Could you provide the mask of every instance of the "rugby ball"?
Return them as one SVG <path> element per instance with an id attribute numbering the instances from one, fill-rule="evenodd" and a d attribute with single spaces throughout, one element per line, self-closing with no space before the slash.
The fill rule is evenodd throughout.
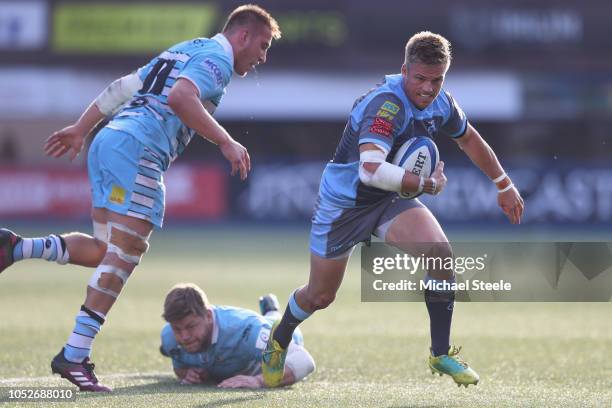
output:
<path id="1" fill-rule="evenodd" d="M 436 145 L 431 138 L 418 136 L 408 139 L 399 149 L 395 155 L 392 163 L 403 168 L 408 171 L 418 176 L 429 177 L 433 172 L 439 160 L 439 153 Z M 416 193 L 404 194 L 400 193 L 401 198 L 412 199 L 417 197 L 423 193 Z"/>

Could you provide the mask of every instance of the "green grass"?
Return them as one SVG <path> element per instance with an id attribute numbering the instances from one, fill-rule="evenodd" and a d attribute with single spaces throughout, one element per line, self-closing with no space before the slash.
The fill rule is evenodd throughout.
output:
<path id="1" fill-rule="evenodd" d="M 111 395 L 79 394 L 77 401 L 63 406 L 112 407 L 227 407 L 318 406 L 351 407 L 458 406 L 508 407 L 523 406 L 612 406 L 612 328 L 610 303 L 462 303 L 457 305 L 454 322 L 453 342 L 464 346 L 463 356 L 482 376 L 479 386 L 458 389 L 449 377 L 433 377 L 427 369 L 428 321 L 425 306 L 419 303 L 360 303 L 359 256 L 354 256 L 337 299 L 330 309 L 320 312 L 302 326 L 307 346 L 317 362 L 317 371 L 308 380 L 287 389 L 267 391 L 226 391 L 210 387 L 178 385 L 172 376 L 169 361 L 158 353 L 162 301 L 169 288 L 177 282 L 192 281 L 204 288 L 212 302 L 256 309 L 258 296 L 273 291 L 284 304 L 291 290 L 306 281 L 308 269 L 307 230 L 230 230 L 202 227 L 200 231 L 163 231 L 154 237 L 152 248 L 126 288 L 95 343 L 93 358 L 100 378 L 116 389 Z M 62 380 L 50 376 L 49 362 L 67 339 L 91 272 L 83 268 L 61 266 L 40 261 L 19 263 L 0 276 L 0 386 L 65 386 Z"/>

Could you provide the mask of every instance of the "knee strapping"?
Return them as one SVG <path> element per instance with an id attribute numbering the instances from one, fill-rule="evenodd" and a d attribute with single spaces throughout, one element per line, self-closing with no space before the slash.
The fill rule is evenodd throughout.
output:
<path id="1" fill-rule="evenodd" d="M 108 243 L 108 228 L 106 223 L 102 223 L 94 221 L 93 222 L 93 236 L 100 241 L 105 242 L 103 243 Z"/>
<path id="2" fill-rule="evenodd" d="M 119 267 L 110 265 L 101 265 L 97 267 L 88 284 L 88 286 L 92 288 L 115 298 L 119 297 L 119 292 L 121 288 L 117 291 L 110 287 L 105 287 L 110 285 L 103 285 L 102 282 L 103 274 L 108 274 L 112 277 L 118 278 L 121 282 L 120 287 L 123 287 L 127 281 L 131 273 Z"/>
<path id="3" fill-rule="evenodd" d="M 116 223 L 107 223 L 108 245 L 107 252 L 116 254 L 123 261 L 131 264 L 138 265 L 141 259 L 142 255 L 148 251 L 149 245 L 148 241 L 149 237 L 138 233 L 124 225 Z"/>

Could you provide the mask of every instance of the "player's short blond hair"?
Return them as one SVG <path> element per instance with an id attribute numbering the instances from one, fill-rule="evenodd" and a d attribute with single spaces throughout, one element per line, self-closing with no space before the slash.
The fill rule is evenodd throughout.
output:
<path id="1" fill-rule="evenodd" d="M 191 314 L 201 316 L 205 316 L 206 312 L 210 309 L 210 304 L 204 291 L 199 287 L 192 283 L 182 283 L 176 285 L 170 290 L 165 299 L 164 306 L 164 311 L 162 317 L 168 322 L 176 322 Z"/>
<path id="2" fill-rule="evenodd" d="M 445 64 L 449 66 L 452 60 L 451 45 L 449 41 L 444 36 L 427 31 L 422 31 L 412 36 L 408 41 L 405 48 L 405 57 L 404 62 L 407 66 L 411 63 L 419 63 L 429 65 Z"/>
<path id="3" fill-rule="evenodd" d="M 281 38 L 281 33 L 280 28 L 276 20 L 264 9 L 259 6 L 252 4 L 246 4 L 238 7 L 231 12 L 224 26 L 222 31 L 225 32 L 236 27 L 248 25 L 255 23 L 258 24 L 262 24 L 270 28 L 273 38 L 277 39 Z"/>

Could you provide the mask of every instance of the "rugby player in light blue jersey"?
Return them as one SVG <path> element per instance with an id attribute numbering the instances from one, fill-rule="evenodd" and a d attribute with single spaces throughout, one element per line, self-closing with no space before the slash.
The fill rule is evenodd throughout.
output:
<path id="1" fill-rule="evenodd" d="M 286 349 L 294 329 L 314 312 L 331 304 L 341 283 L 349 257 L 355 245 L 368 240 L 374 235 L 412 255 L 447 258 L 452 255 L 451 246 L 436 219 L 417 199 L 409 200 L 399 198 L 398 193 L 416 193 L 438 194 L 446 185 L 442 161 L 429 178 L 418 176 L 392 164 L 395 153 L 408 139 L 416 136 L 453 138 L 472 161 L 497 185 L 499 205 L 513 224 L 519 223 L 524 205 L 520 194 L 504 171 L 493 151 L 468 121 L 456 102 L 442 86 L 451 61 L 450 43 L 442 36 L 428 32 L 415 34 L 407 43 L 401 74 L 387 76 L 383 82 L 355 102 L 346 127 L 333 158 L 323 172 L 319 193 L 313 216 L 310 242 L 311 266 L 309 282 L 292 294 L 280 324 L 275 325 L 263 358 L 263 377 L 269 387 L 281 382 Z M 450 345 L 450 333 L 455 291 L 435 291 L 425 290 L 425 300 L 430 317 L 431 347 L 429 365 L 433 373 L 450 375 L 458 385 L 476 384 L 479 380 L 478 374 L 457 356 L 460 348 Z M 428 270 L 427 279 L 450 282 L 454 280 L 454 270 Z M 389 364 L 382 360 L 371 364 Z"/>
<path id="2" fill-rule="evenodd" d="M 264 9 L 253 5 L 240 6 L 230 14 L 221 33 L 211 38 L 198 38 L 180 43 L 165 51 L 134 73 L 118 79 L 103 91 L 74 124 L 55 133 L 45 143 L 45 153 L 57 158 L 67 153 L 72 160 L 81 152 L 86 135 L 106 116 L 116 115 L 95 137 L 88 154 L 88 171 L 92 194 L 93 237 L 78 232 L 39 238 L 23 238 L 6 229 L 0 229 L 0 272 L 17 260 L 39 258 L 64 264 L 69 263 L 96 268 L 87 288 L 86 299 L 76 318 L 76 325 L 65 346 L 52 361 L 52 370 L 85 391 L 111 391 L 97 380 L 90 358 L 92 343 L 127 280 L 149 246 L 148 241 L 154 226 L 162 228 L 165 189 L 162 176 L 196 133 L 218 145 L 223 156 L 231 163 L 232 175 L 238 172 L 244 181 L 250 168 L 250 160 L 247 150 L 237 142 L 211 116 L 220 101 L 233 72 L 243 77 L 252 68 L 265 61 L 272 40 L 280 37 L 279 25 Z"/>
<path id="3" fill-rule="evenodd" d="M 272 323 L 280 318 L 278 302 L 274 295 L 268 295 L 260 298 L 260 314 L 247 309 L 225 306 L 211 306 L 206 295 L 196 284 L 180 284 L 173 287 L 165 298 L 163 318 L 168 322 L 163 328 L 161 334 L 161 354 L 171 358 L 174 371 L 182 384 L 195 384 L 212 381 L 222 388 L 260 388 L 264 386 L 261 370 L 261 355 L 266 346 Z M 305 348 L 303 337 L 298 328 L 294 333 L 288 346 L 287 365 L 281 385 L 290 385 L 303 379 L 315 369 L 314 360 Z"/>

